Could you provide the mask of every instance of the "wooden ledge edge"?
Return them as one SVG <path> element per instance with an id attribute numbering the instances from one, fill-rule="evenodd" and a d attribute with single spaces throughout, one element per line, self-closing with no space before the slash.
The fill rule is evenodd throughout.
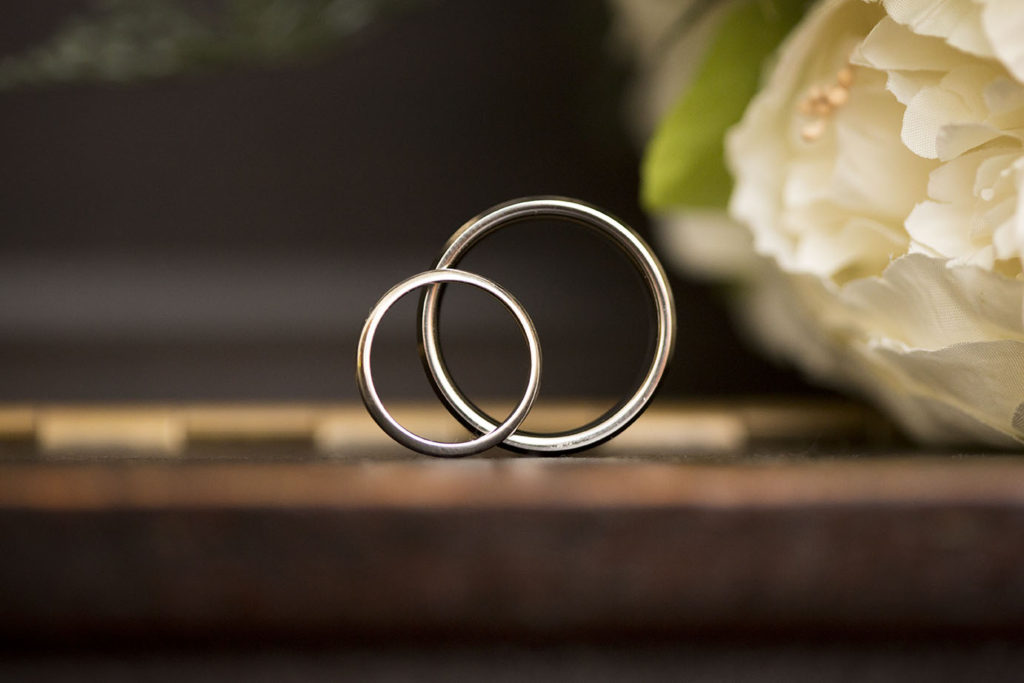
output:
<path id="1" fill-rule="evenodd" d="M 918 458 L 813 461 L 718 465 L 639 462 L 615 459 L 581 458 L 569 459 L 513 458 L 505 460 L 420 461 L 349 463 L 202 463 L 0 464 L 0 509 L 68 510 L 214 508 L 520 508 L 696 506 L 717 509 L 822 505 L 912 505 L 967 504 L 1024 506 L 1024 459 L 986 457 L 970 460 Z"/>

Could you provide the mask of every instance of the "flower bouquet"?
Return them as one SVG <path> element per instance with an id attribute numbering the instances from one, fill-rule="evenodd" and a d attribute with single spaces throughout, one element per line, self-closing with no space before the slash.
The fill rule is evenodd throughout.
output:
<path id="1" fill-rule="evenodd" d="M 738 283 L 740 317 L 767 350 L 796 363 L 814 377 L 855 390 L 882 405 L 913 437 L 930 444 L 978 443 L 1017 448 L 1024 440 L 1024 207 L 1017 201 L 1024 184 L 1024 4 L 1017 0 L 796 0 L 662 3 L 621 0 L 619 15 L 647 69 L 643 100 L 657 123 L 644 160 L 643 195 L 647 208 L 659 216 L 665 245 L 677 262 L 691 271 Z M 699 50 L 705 55 L 697 68 L 690 66 Z"/>

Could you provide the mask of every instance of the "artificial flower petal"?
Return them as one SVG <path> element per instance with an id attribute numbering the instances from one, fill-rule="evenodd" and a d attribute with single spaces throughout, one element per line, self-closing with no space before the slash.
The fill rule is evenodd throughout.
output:
<path id="1" fill-rule="evenodd" d="M 995 55 L 1018 81 L 1024 81 L 1024 30 L 1024 15 L 1020 0 L 986 0 L 981 13 L 983 26 L 992 44 Z"/>
<path id="2" fill-rule="evenodd" d="M 983 26 L 979 9 L 972 0 L 883 0 L 883 4 L 890 17 L 897 22 L 906 26 L 917 35 L 940 37 L 954 48 L 982 57 L 991 57 L 995 54 Z"/>
<path id="3" fill-rule="evenodd" d="M 917 34 L 886 16 L 876 24 L 854 52 L 856 63 L 881 70 L 914 70 L 928 71 L 952 69 L 961 64 L 962 60 L 958 52 L 939 39 Z"/>

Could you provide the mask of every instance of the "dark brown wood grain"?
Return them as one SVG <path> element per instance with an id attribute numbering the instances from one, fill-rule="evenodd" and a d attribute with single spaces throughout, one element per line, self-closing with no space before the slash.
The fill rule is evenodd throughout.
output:
<path id="1" fill-rule="evenodd" d="M 352 639 L 520 637 L 549 639 L 648 637 L 669 634 L 755 633 L 759 634 L 1016 633 L 1024 626 L 1024 459 L 1008 456 L 971 458 L 774 459 L 726 464 L 639 461 L 619 458 L 364 461 L 360 462 L 94 462 L 76 464 L 23 461 L 0 465 L 0 628 L 6 638 L 72 641 L 87 639 L 301 638 Z"/>

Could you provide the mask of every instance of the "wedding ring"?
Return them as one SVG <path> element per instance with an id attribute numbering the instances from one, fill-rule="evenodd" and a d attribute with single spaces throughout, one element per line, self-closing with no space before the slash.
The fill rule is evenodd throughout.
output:
<path id="1" fill-rule="evenodd" d="M 629 227 L 599 209 L 579 201 L 556 197 L 534 197 L 501 204 L 471 220 L 451 236 L 434 266 L 435 270 L 454 268 L 471 248 L 484 238 L 507 225 L 535 218 L 554 218 L 568 220 L 595 230 L 623 251 L 641 274 L 653 300 L 656 317 L 656 340 L 651 365 L 632 395 L 596 420 L 575 430 L 546 434 L 512 430 L 502 443 L 504 447 L 521 452 L 562 453 L 580 450 L 597 445 L 613 437 L 632 423 L 645 409 L 661 381 L 674 349 L 676 326 L 674 303 L 664 270 L 648 245 Z M 435 285 L 425 290 L 420 299 L 420 347 L 423 360 L 436 392 L 457 419 L 474 432 L 491 436 L 499 431 L 498 423 L 465 397 L 453 380 L 440 349 L 438 323 L 442 285 Z"/>
<path id="2" fill-rule="evenodd" d="M 534 324 L 522 305 L 506 290 L 490 280 L 476 274 L 454 269 L 426 271 L 411 277 L 389 289 L 371 310 L 362 330 L 357 351 L 357 381 L 364 403 L 376 423 L 392 438 L 411 449 L 434 456 L 457 457 L 481 452 L 500 443 L 516 430 L 526 417 L 539 393 L 542 360 L 540 344 Z M 528 344 L 530 359 L 529 375 L 525 392 L 518 405 L 502 423 L 493 422 L 489 427 L 477 431 L 481 436 L 465 442 L 449 443 L 435 441 L 418 436 L 400 425 L 384 407 L 373 381 L 371 359 L 372 344 L 379 325 L 387 311 L 403 296 L 420 287 L 426 286 L 437 287 L 441 283 L 462 283 L 474 286 L 487 292 L 499 300 L 516 319 Z"/>

